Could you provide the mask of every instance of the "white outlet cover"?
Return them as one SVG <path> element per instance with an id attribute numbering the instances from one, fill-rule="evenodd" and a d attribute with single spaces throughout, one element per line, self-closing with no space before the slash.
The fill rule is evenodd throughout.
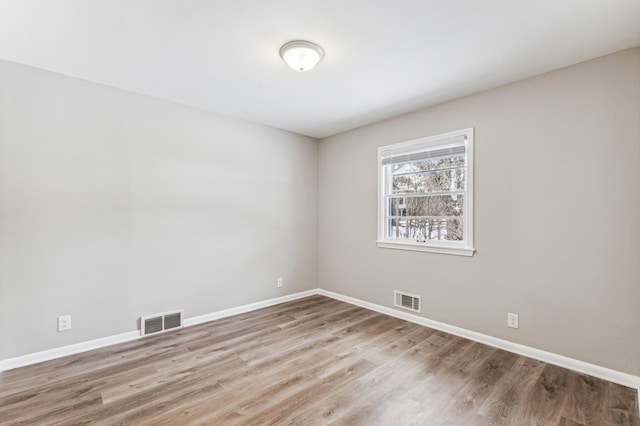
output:
<path id="1" fill-rule="evenodd" d="M 517 314 L 512 313 L 508 313 L 508 324 L 507 322 L 508 327 L 516 329 L 520 328 L 519 327 L 519 315 Z"/>
<path id="2" fill-rule="evenodd" d="M 62 316 L 58 316 L 58 332 L 63 331 L 70 330 L 71 328 L 71 315 L 66 315 Z"/>

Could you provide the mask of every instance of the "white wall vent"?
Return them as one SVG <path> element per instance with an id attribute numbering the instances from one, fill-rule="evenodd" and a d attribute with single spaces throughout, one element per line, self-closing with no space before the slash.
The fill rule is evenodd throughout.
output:
<path id="1" fill-rule="evenodd" d="M 183 310 L 177 310 L 168 312 L 144 316 L 141 317 L 141 336 L 144 336 L 164 332 L 183 327 Z"/>
<path id="2" fill-rule="evenodd" d="M 420 313 L 421 311 L 421 296 L 395 290 L 394 293 L 394 306 Z"/>

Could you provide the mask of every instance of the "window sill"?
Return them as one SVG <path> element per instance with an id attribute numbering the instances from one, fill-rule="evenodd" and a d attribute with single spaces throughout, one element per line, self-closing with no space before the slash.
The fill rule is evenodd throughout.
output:
<path id="1" fill-rule="evenodd" d="M 376 241 L 377 246 L 380 248 L 396 249 L 403 250 L 428 252 L 453 255 L 468 256 L 468 257 L 473 256 L 476 248 L 463 247 L 441 246 L 427 245 L 419 243 L 403 242 Z"/>

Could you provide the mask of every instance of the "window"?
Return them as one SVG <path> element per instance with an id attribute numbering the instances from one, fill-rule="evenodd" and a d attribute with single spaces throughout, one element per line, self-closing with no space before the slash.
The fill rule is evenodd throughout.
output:
<path id="1" fill-rule="evenodd" d="M 473 128 L 462 130 L 378 148 L 379 178 L 378 247 L 472 256 L 474 251 L 473 244 Z"/>

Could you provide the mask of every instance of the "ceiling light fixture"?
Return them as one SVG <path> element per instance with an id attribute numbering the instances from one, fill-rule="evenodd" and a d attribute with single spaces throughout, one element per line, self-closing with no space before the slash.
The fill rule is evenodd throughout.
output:
<path id="1" fill-rule="evenodd" d="M 308 71 L 315 67 L 322 58 L 324 54 L 323 49 L 318 45 L 309 41 L 299 40 L 294 40 L 283 45 L 280 50 L 280 55 L 285 62 L 293 69 L 300 72 Z"/>

